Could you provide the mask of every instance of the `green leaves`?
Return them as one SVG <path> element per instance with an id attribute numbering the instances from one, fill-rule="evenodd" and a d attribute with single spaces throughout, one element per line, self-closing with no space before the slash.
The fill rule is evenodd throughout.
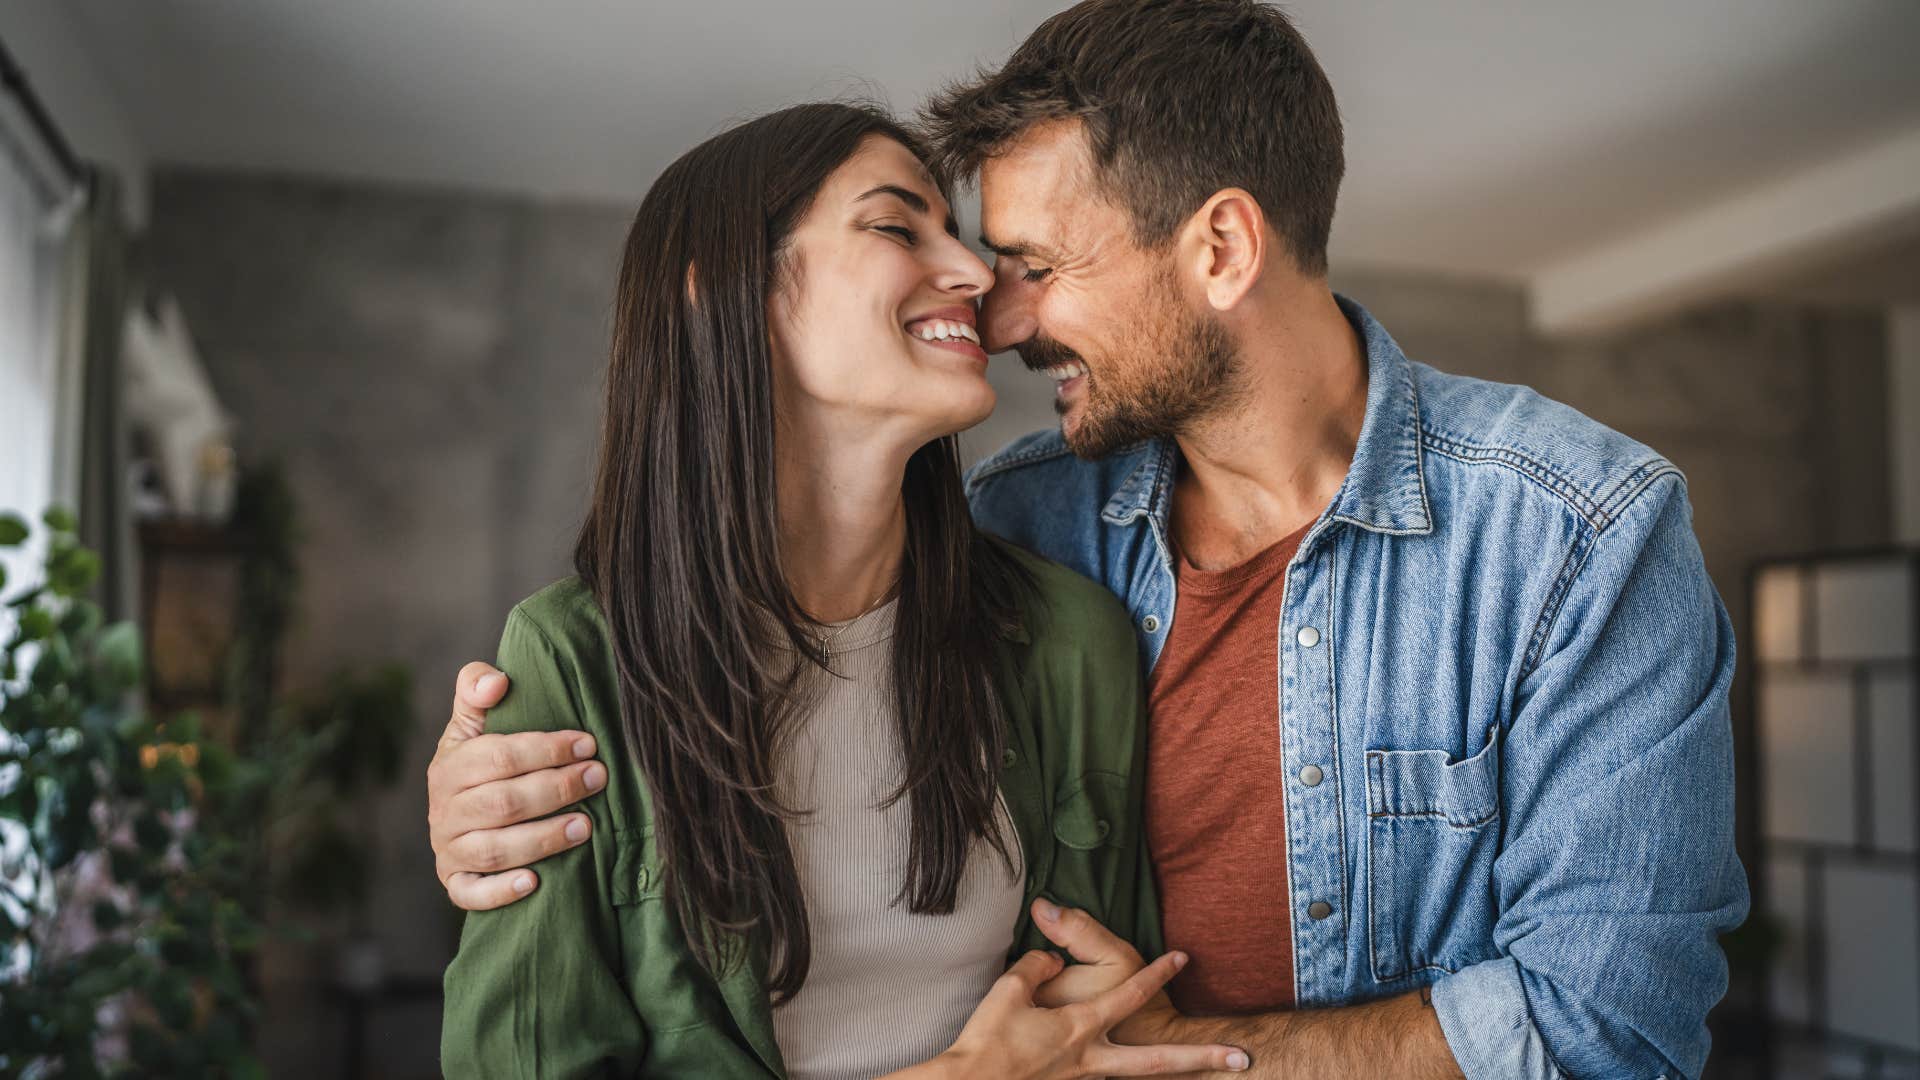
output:
<path id="1" fill-rule="evenodd" d="M 57 536 L 51 546 L 47 564 L 48 588 L 58 596 L 71 598 L 81 596 L 91 588 L 99 573 L 101 566 L 98 556 L 65 537 Z"/>
<path id="2" fill-rule="evenodd" d="M 21 612 L 18 625 L 18 632 L 22 642 L 35 642 L 51 637 L 55 629 L 55 621 L 52 613 L 43 608 L 34 607 Z"/>
<path id="3" fill-rule="evenodd" d="M 0 819 L 24 826 L 26 854 L 0 869 L 24 902 L 0 910 L 10 967 L 0 1022 L 0 1072 L 86 1077 L 104 1075 L 95 1057 L 101 1006 L 127 993 L 142 999 L 131 1012 L 159 1017 L 160 1025 L 135 1024 L 127 1073 L 142 1076 L 259 1075 L 244 1034 L 256 1010 L 238 963 L 259 941 L 259 930 L 245 907 L 223 899 L 245 890 L 252 854 L 230 839 L 259 825 L 234 814 L 223 790 L 194 768 L 204 756 L 199 725 L 190 715 L 158 724 L 132 706 L 145 669 L 141 635 L 134 623 L 105 624 L 100 607 L 84 597 L 100 575 L 101 560 L 77 541 L 74 515 L 56 506 L 40 518 L 51 534 L 37 585 L 3 601 L 17 613 L 17 631 L 0 648 L 0 764 L 11 774 L 0 796 Z M 82 948 L 47 932 L 49 920 L 66 916 L 68 907 L 92 921 L 98 940 Z M 106 893 L 78 887 L 81 855 L 102 853 L 114 887 Z M 30 537 L 27 523 L 17 514 L 0 514 L 0 547 L 18 547 Z M 236 772 L 231 754 L 208 755 L 216 779 Z M 38 947 L 12 952 L 29 940 Z"/>

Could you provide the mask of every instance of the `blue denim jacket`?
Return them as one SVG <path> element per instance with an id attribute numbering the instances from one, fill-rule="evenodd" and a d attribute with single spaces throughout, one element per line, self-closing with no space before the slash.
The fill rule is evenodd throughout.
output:
<path id="1" fill-rule="evenodd" d="M 1283 759 L 1295 983 L 1301 1008 L 1355 1003 L 1427 985 L 1448 1042 L 1467 1077 L 1697 1077 L 1709 1050 L 1705 1014 L 1725 993 L 1728 971 L 1717 939 L 1747 914 L 1747 881 L 1733 849 L 1733 764 L 1728 699 L 1736 652 L 1730 620 L 1701 560 L 1682 474 L 1654 451 L 1528 389 L 1444 374 L 1409 360 L 1372 316 L 1344 297 L 1340 304 L 1364 339 L 1370 374 L 1364 423 L 1348 475 L 1289 563 L 1279 630 Z M 1179 450 L 1170 440 L 1145 443 L 1093 464 L 1071 456 L 1056 430 L 1027 436 L 970 469 L 966 484 L 978 524 L 1105 584 L 1126 602 L 1149 671 L 1177 615 L 1167 531 Z"/>

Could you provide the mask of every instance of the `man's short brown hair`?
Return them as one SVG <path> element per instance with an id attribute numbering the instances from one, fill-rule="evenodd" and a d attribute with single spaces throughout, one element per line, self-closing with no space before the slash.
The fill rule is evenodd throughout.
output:
<path id="1" fill-rule="evenodd" d="M 1237 186 L 1252 194 L 1304 273 L 1325 274 L 1327 241 L 1344 164 L 1342 128 L 1332 88 L 1304 39 L 1283 11 L 1252 0 L 1086 0 L 1044 22 L 998 71 L 983 71 L 970 83 L 948 87 L 921 112 L 942 171 L 957 178 L 972 177 L 983 163 L 1034 124 L 1063 117 L 1083 120 L 1100 182 L 1133 219 L 1135 239 L 1144 246 L 1159 246 L 1216 191 Z"/>

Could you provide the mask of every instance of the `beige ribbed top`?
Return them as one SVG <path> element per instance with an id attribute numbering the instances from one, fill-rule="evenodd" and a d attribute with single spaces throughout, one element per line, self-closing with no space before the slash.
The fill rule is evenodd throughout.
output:
<path id="1" fill-rule="evenodd" d="M 791 1080 L 865 1080 L 926 1060 L 947 1048 L 1004 967 L 1025 888 L 1019 841 L 1003 803 L 999 803 L 1000 831 L 1016 861 L 1012 876 L 996 851 L 980 842 L 970 855 L 952 915 L 919 915 L 893 904 L 908 865 L 909 800 L 879 808 L 903 772 L 889 643 L 897 604 L 894 600 L 858 619 L 830 628 L 832 666 L 841 678 L 820 677 L 818 694 L 779 763 L 781 794 L 787 805 L 815 812 L 789 830 L 806 906 L 812 949 L 810 973 L 795 999 L 772 1010 L 776 1036 Z"/>

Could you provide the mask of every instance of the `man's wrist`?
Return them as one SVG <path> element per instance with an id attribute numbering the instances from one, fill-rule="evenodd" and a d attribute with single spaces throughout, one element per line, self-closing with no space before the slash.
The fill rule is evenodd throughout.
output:
<path id="1" fill-rule="evenodd" d="M 1171 1010 L 1157 1019 L 1153 1042 L 1195 1045 L 1222 1044 L 1237 1047 L 1247 1054 L 1250 1060 L 1251 1075 L 1268 1078 L 1279 1076 L 1296 1013 L 1292 1011 L 1277 1011 L 1257 1014 L 1191 1017 Z"/>
<path id="2" fill-rule="evenodd" d="M 1148 1004 L 1116 1025 L 1109 1036 L 1114 1042 L 1130 1045 L 1155 1045 L 1181 1041 L 1178 1033 L 1187 1019 L 1163 997 Z"/>

